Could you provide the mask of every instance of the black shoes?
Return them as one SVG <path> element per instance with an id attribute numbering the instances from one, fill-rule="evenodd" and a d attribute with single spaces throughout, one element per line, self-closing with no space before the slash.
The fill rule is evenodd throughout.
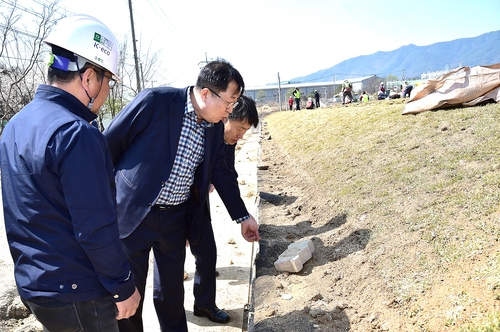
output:
<path id="1" fill-rule="evenodd" d="M 226 323 L 230 321 L 230 318 L 228 314 L 222 310 L 221 310 L 215 306 L 213 309 L 207 309 L 198 307 L 195 303 L 194 308 L 194 315 L 200 317 L 207 317 L 210 321 L 218 323 Z"/>

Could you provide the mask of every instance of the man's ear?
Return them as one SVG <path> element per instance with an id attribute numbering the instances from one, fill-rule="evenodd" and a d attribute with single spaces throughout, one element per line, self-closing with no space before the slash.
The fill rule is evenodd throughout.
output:
<path id="1" fill-rule="evenodd" d="M 206 101 L 208 97 L 208 95 L 209 89 L 205 88 L 201 89 L 200 92 L 201 98 L 203 102 L 207 102 Z"/>
<path id="2" fill-rule="evenodd" d="M 88 91 L 89 90 L 90 82 L 96 78 L 96 73 L 93 68 L 88 67 L 81 75 L 81 78 L 83 87 Z"/>

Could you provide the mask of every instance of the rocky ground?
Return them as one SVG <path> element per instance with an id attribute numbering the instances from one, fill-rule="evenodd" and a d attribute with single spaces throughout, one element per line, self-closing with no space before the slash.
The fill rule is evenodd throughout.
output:
<path id="1" fill-rule="evenodd" d="M 311 182 L 306 173 L 276 144 L 264 123 L 262 131 L 262 147 L 261 164 L 267 166 L 259 174 L 261 240 L 260 252 L 256 262 L 257 268 L 257 276 L 255 286 L 255 331 L 261 332 L 328 331 L 368 331 L 375 330 L 383 325 L 389 328 L 390 322 L 385 321 L 384 317 L 397 315 L 396 304 L 390 294 L 385 293 L 383 282 L 373 277 L 372 267 L 366 256 L 365 248 L 370 238 L 370 230 L 364 228 L 359 220 L 350 222 L 345 214 Z M 315 246 L 315 251 L 311 260 L 307 262 L 299 273 L 277 273 L 273 263 L 292 241 L 311 239 Z"/>
<path id="2" fill-rule="evenodd" d="M 255 332 L 357 331 L 408 331 L 458 331 L 458 326 L 446 322 L 460 322 L 460 317 L 478 317 L 500 307 L 492 291 L 478 281 L 470 278 L 470 270 L 482 264 L 474 258 L 462 262 L 436 278 L 440 278 L 432 288 L 415 299 L 402 298 L 394 294 L 391 284 L 396 280 L 403 280 L 408 271 L 398 270 L 397 266 L 386 268 L 387 257 L 396 257 L 401 249 L 415 255 L 414 239 L 394 234 L 389 242 L 376 241 L 373 232 L 378 221 L 368 211 L 360 215 L 350 215 L 348 206 L 341 206 L 338 200 L 321 191 L 308 175 L 315 171 L 302 169 L 297 161 L 291 158 L 278 143 L 266 126 L 264 117 L 261 145 L 262 149 L 258 185 L 261 202 L 259 219 L 261 236 L 260 251 L 256 261 L 257 276 L 254 290 Z M 316 249 L 312 257 L 298 273 L 281 273 L 276 271 L 273 264 L 290 243 L 308 239 L 312 240 Z M 396 214 L 386 218 L 399 218 Z M 496 254 L 492 250 L 490 258 Z"/>

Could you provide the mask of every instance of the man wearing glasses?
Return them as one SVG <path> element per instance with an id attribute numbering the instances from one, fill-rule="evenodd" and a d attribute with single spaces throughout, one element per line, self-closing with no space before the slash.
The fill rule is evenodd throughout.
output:
<path id="1" fill-rule="evenodd" d="M 210 204 L 208 195 L 207 194 L 204 219 L 205 223 L 203 227 L 203 232 L 198 243 L 189 245 L 192 253 L 196 259 L 196 267 L 193 290 L 195 303 L 193 312 L 195 316 L 207 317 L 211 321 L 219 323 L 228 323 L 231 317 L 225 312 L 216 307 L 216 277 L 217 249 L 214 236 L 209 208 Z M 235 150 L 236 144 L 252 126 L 257 127 L 259 123 L 258 113 L 255 102 L 247 96 L 242 95 L 225 123 L 224 130 L 224 147 L 226 164 L 236 177 L 238 177 L 235 167 Z M 213 185 L 210 185 L 210 193 L 213 189 Z"/>
<path id="2" fill-rule="evenodd" d="M 186 238 L 193 244 L 197 244 L 203 231 L 203 215 L 210 182 L 215 185 L 232 218 L 241 225 L 242 236 L 250 242 L 259 240 L 258 225 L 254 218 L 250 216 L 241 198 L 236 176 L 227 168 L 223 144 L 224 120 L 228 117 L 244 89 L 244 82 L 239 72 L 226 61 L 218 60 L 209 63 L 201 70 L 195 86 L 180 89 L 167 87 L 162 87 L 144 90 L 116 116 L 104 133 L 107 138 L 114 166 L 117 194 L 119 228 L 123 246 L 132 266 L 132 271 L 140 294 L 144 295 L 148 269 L 149 255 L 152 248 L 155 259 L 154 286 L 153 299 L 161 329 L 165 331 L 187 331 L 183 283 Z M 136 314 L 120 324 L 120 331 L 142 331 L 142 302 Z"/>

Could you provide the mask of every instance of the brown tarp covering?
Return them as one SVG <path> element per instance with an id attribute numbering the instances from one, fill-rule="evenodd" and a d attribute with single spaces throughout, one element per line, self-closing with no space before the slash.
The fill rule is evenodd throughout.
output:
<path id="1" fill-rule="evenodd" d="M 439 108 L 471 106 L 485 102 L 500 102 L 500 63 L 492 65 L 486 66 L 477 66 L 472 68 L 466 67 L 461 67 L 450 72 L 434 80 L 429 80 L 425 83 L 414 88 L 402 114 L 414 114 Z"/>

